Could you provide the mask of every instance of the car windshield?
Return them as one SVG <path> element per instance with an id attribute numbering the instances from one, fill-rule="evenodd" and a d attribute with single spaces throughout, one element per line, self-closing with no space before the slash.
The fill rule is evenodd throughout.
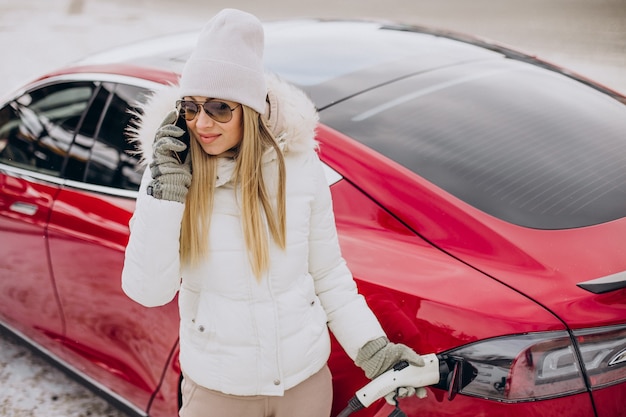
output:
<path id="1" fill-rule="evenodd" d="M 595 89 L 562 75 L 524 63 L 504 59 L 499 63 L 480 61 L 424 73 L 369 91 L 326 109 L 321 115 L 322 122 L 356 139 L 423 177 L 446 191 L 488 214 L 521 226 L 544 229 L 576 228 L 610 221 L 626 216 L 626 106 Z"/>

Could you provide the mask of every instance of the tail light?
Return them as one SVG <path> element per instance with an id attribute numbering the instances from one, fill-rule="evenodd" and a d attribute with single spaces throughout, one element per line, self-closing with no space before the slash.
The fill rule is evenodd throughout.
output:
<path id="1" fill-rule="evenodd" d="M 587 329 L 573 332 L 573 337 L 566 331 L 534 333 L 490 339 L 465 346 L 448 353 L 465 358 L 479 371 L 476 379 L 460 391 L 464 394 L 505 402 L 533 401 L 585 392 L 588 386 L 594 388 L 615 384 L 626 380 L 626 326 L 605 328 Z"/>
<path id="2" fill-rule="evenodd" d="M 612 327 L 599 329 L 590 329 L 574 331 L 574 335 L 579 346 L 589 382 L 591 388 L 597 388 L 617 383 L 622 381 L 626 381 L 626 326 L 616 326 Z"/>

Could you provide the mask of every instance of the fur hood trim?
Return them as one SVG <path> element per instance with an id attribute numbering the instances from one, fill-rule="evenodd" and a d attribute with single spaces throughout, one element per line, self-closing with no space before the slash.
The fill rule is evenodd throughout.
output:
<path id="1" fill-rule="evenodd" d="M 268 102 L 264 116 L 267 123 L 283 152 L 304 152 L 316 149 L 315 132 L 319 119 L 316 108 L 303 91 L 272 74 L 266 74 L 266 80 L 268 88 Z M 174 109 L 176 100 L 180 99 L 179 89 L 178 85 L 170 85 L 154 92 L 144 104 L 139 105 L 141 111 L 136 114 L 137 122 L 128 129 L 128 138 L 135 143 L 144 163 L 149 164 L 152 159 L 152 145 L 155 134 L 166 115 Z"/>

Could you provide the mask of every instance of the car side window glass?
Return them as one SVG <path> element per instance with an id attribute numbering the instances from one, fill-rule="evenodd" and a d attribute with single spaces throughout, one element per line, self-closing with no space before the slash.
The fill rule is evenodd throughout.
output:
<path id="1" fill-rule="evenodd" d="M 137 106 L 145 101 L 150 92 L 144 88 L 122 84 L 104 83 L 101 90 L 107 92 L 107 105 L 98 123 L 86 171 L 85 182 L 92 184 L 106 186 L 128 190 L 135 190 L 139 188 L 143 168 L 140 163 L 141 158 L 134 144 L 128 140 L 127 129 L 133 122 L 138 110 Z"/>
<path id="2" fill-rule="evenodd" d="M 67 159 L 66 166 L 63 173 L 66 178 L 79 181 L 84 181 L 87 166 L 94 143 L 94 137 L 101 121 L 102 115 L 110 96 L 109 91 L 101 86 L 99 86 L 92 99 L 89 107 L 79 127 L 69 152 L 69 158 Z"/>
<path id="3" fill-rule="evenodd" d="M 73 140 L 76 129 L 89 105 L 95 86 L 92 82 L 76 82 L 74 83 L 62 83 L 47 85 L 31 91 L 12 101 L 0 110 L 0 162 L 10 165 L 55 176 L 59 176 L 64 164 L 68 150 Z"/>

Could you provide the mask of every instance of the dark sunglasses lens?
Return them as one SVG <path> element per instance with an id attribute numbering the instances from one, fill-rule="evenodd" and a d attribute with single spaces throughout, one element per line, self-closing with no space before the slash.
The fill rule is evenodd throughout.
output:
<path id="1" fill-rule="evenodd" d="M 180 114 L 182 114 L 186 121 L 190 121 L 195 118 L 197 114 L 199 109 L 197 104 L 192 101 L 183 100 L 179 102 L 179 108 L 178 110 Z"/>
<path id="2" fill-rule="evenodd" d="M 203 104 L 204 111 L 211 117 L 218 122 L 224 123 L 230 121 L 232 118 L 232 112 L 230 108 L 226 103 L 218 101 L 208 101 Z"/>

